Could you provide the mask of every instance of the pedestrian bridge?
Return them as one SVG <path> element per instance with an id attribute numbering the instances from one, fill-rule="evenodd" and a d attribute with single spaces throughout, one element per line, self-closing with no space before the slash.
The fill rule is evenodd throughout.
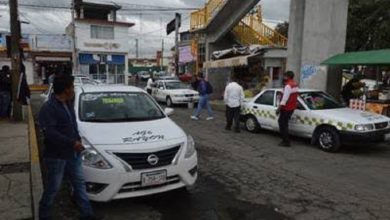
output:
<path id="1" fill-rule="evenodd" d="M 262 17 L 261 6 L 256 6 L 261 0 L 247 0 L 243 1 L 239 0 L 209 0 L 205 5 L 205 7 L 196 11 L 191 14 L 191 19 L 190 30 L 193 32 L 198 32 L 207 33 L 208 42 L 213 43 L 219 40 L 229 32 L 232 32 L 236 40 L 243 45 L 257 44 L 264 45 L 280 46 L 287 47 L 287 38 L 274 30 L 263 23 Z"/>

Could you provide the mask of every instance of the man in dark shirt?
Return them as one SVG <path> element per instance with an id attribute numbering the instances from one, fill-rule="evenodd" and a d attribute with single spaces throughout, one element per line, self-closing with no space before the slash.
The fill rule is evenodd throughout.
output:
<path id="1" fill-rule="evenodd" d="M 87 196 L 84 178 L 82 171 L 82 162 L 80 154 L 84 148 L 79 134 L 73 107 L 71 103 L 74 97 L 74 84 L 73 86 L 74 77 L 70 76 L 63 76 L 54 78 L 53 87 L 54 94 L 52 94 L 47 102 L 42 107 L 39 114 L 39 120 L 40 128 L 43 130 L 45 147 L 44 152 L 44 162 L 47 169 L 47 182 L 40 202 L 39 215 L 39 219 L 50 219 L 50 211 L 55 197 L 61 186 L 63 177 L 68 177 L 74 190 L 75 199 L 80 207 L 81 219 L 96 219 L 93 215 L 92 207 Z"/>
<path id="2" fill-rule="evenodd" d="M 10 117 L 9 113 L 11 98 L 11 92 L 12 88 L 11 83 L 11 76 L 9 66 L 4 65 L 0 71 L 0 118 Z"/>

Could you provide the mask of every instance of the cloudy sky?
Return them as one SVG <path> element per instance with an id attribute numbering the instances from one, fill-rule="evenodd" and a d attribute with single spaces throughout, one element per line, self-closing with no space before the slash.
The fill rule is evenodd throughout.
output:
<path id="1" fill-rule="evenodd" d="M 100 2 L 107 3 L 114 2 L 122 6 L 124 10 L 118 12 L 118 20 L 126 21 L 135 23 L 135 26 L 129 29 L 129 42 L 132 49 L 129 54 L 135 55 L 135 39 L 139 39 L 140 57 L 151 57 L 155 55 L 155 51 L 161 48 L 162 39 L 164 39 L 166 54 L 174 42 L 174 34 L 166 36 L 165 29 L 166 24 L 174 17 L 174 11 L 155 11 L 145 10 L 145 8 L 167 7 L 180 8 L 202 8 L 207 0 L 154 0 L 150 1 L 140 0 L 93 0 L 93 2 Z M 55 7 L 70 7 L 71 0 L 19 0 L 19 4 L 24 5 L 30 5 L 29 7 L 25 6 L 19 8 L 21 20 L 31 24 L 22 24 L 22 29 L 23 33 L 54 34 L 63 34 L 66 26 L 70 23 L 70 10 Z M 273 26 L 279 22 L 288 20 L 290 0 L 261 0 L 260 4 L 263 6 L 263 18 L 268 25 Z M 9 25 L 8 0 L 0 0 L 0 31 L 9 31 Z M 191 11 L 187 10 L 179 11 L 182 15 L 182 26 L 180 30 L 183 31 L 188 29 L 190 20 L 189 15 Z M 46 6 L 50 6 L 45 8 L 39 8 L 31 7 L 31 5 Z"/>

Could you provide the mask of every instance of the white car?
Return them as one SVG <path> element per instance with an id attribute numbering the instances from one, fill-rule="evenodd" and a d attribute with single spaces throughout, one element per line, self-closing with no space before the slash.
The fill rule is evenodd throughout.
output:
<path id="1" fill-rule="evenodd" d="M 390 134 L 390 118 L 382 115 L 352 109 L 344 107 L 331 96 L 321 91 L 315 90 L 299 90 L 298 107 L 295 111 L 290 121 L 289 128 L 291 134 L 312 139 L 312 144 L 318 144 L 323 151 L 334 152 L 338 150 L 343 141 L 360 141 L 383 140 L 386 134 Z M 282 95 L 282 89 L 269 89 L 260 93 L 252 99 L 246 101 L 243 105 L 241 111 L 241 117 L 244 122 L 247 130 L 253 132 L 257 132 L 260 128 L 275 131 L 279 131 L 278 120 L 276 113 L 277 105 Z"/>
<path id="2" fill-rule="evenodd" d="M 82 152 L 83 167 L 89 198 L 94 201 L 107 201 L 124 198 L 143 196 L 167 191 L 193 185 L 197 178 L 197 154 L 193 138 L 185 132 L 167 116 L 173 113 L 173 109 L 162 109 L 151 96 L 141 89 L 134 87 L 115 85 L 103 85 L 97 86 L 88 85 L 76 87 L 75 108 L 79 132 L 86 150 Z"/>
<path id="3" fill-rule="evenodd" d="M 185 84 L 178 80 L 159 80 L 155 82 L 155 86 L 152 90 L 152 95 L 157 101 L 164 102 L 166 103 L 169 108 L 175 104 L 195 103 L 199 102 L 199 94 L 196 90 L 190 89 L 190 86 Z"/>

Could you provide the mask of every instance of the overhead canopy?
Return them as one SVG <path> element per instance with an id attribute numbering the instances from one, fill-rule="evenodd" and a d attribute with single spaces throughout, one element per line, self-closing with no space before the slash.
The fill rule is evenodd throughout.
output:
<path id="1" fill-rule="evenodd" d="M 370 51 L 354 52 L 347 53 L 335 55 L 336 56 L 331 57 L 323 62 L 321 63 L 324 65 L 390 65 L 390 49 L 385 49 L 383 50 L 374 50 Z"/>
<path id="2" fill-rule="evenodd" d="M 253 58 L 257 56 L 261 56 L 261 54 L 250 54 L 252 55 L 239 56 L 231 58 L 216 60 L 212 61 L 208 61 L 204 63 L 204 67 L 207 68 L 219 68 L 228 67 L 243 66 L 248 65 L 250 57 L 251 58 Z"/>

